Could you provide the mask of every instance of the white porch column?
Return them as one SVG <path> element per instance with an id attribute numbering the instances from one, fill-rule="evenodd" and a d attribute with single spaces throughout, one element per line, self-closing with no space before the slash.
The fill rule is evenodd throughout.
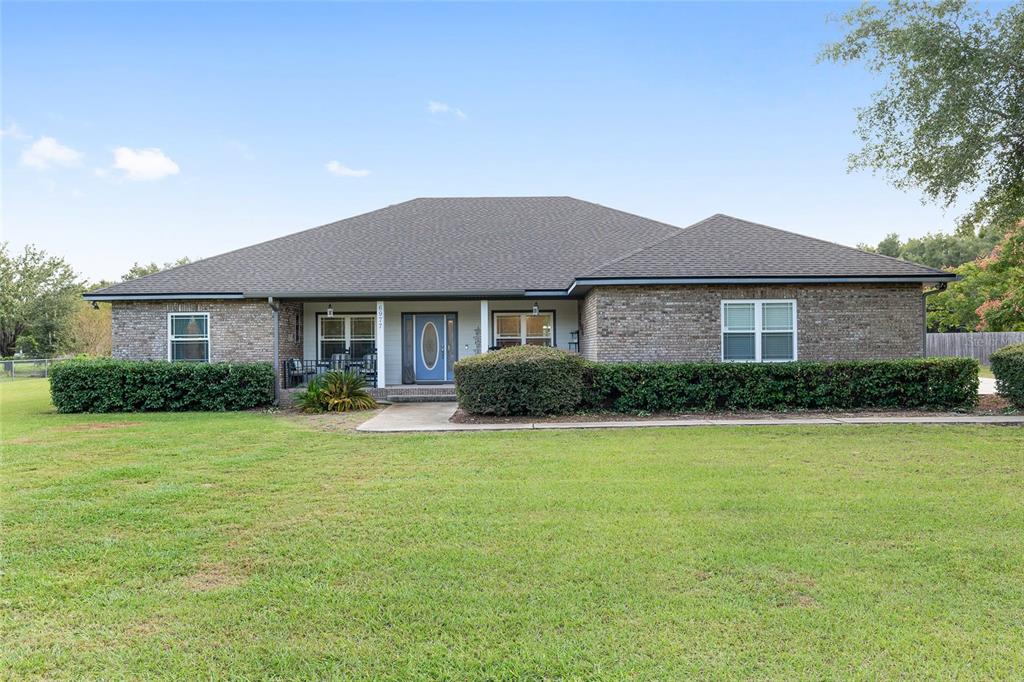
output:
<path id="1" fill-rule="evenodd" d="M 378 300 L 376 303 L 376 337 L 377 359 L 377 387 L 381 389 L 385 387 L 385 307 L 384 301 Z"/>
<path id="2" fill-rule="evenodd" d="M 489 304 L 487 300 L 480 300 L 480 333 L 481 353 L 486 353 L 491 345 L 490 340 L 490 327 Z"/>

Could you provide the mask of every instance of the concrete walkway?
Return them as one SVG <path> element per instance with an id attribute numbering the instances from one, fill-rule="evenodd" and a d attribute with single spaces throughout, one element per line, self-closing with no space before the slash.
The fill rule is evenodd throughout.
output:
<path id="1" fill-rule="evenodd" d="M 994 395 L 997 393 L 996 386 L 996 380 L 993 378 L 979 377 L 979 389 L 978 391 L 979 395 Z"/>
<path id="2" fill-rule="evenodd" d="M 985 424 L 1024 425 L 1024 416 L 978 416 L 968 415 L 946 416 L 942 415 L 913 417 L 867 417 L 732 419 L 709 419 L 691 418 L 658 420 L 512 423 L 492 424 L 461 424 L 448 421 L 458 406 L 453 402 L 396 403 L 357 427 L 358 431 L 375 432 L 428 432 L 557 429 L 620 428 L 715 426 L 764 426 L 787 425 L 862 424 Z"/>

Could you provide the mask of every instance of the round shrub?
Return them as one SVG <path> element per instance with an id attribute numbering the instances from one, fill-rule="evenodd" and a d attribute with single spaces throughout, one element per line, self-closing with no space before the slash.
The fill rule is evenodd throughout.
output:
<path id="1" fill-rule="evenodd" d="M 1005 347 L 993 353 L 990 357 L 992 371 L 997 381 L 997 391 L 1013 405 L 1018 408 L 1024 408 L 1024 343 Z"/>
<path id="2" fill-rule="evenodd" d="M 580 406 L 583 396 L 585 361 L 578 356 L 559 349 L 541 346 L 516 346 L 463 359 L 455 364 L 456 392 L 460 406 L 470 413 L 502 416 L 560 414 L 572 412 Z"/>

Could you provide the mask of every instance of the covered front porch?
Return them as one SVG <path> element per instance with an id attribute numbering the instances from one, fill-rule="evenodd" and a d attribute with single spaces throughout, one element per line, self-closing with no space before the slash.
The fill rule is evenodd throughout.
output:
<path id="1" fill-rule="evenodd" d="M 429 386 L 450 396 L 456 360 L 509 345 L 547 345 L 578 352 L 579 334 L 579 313 L 576 299 L 541 299 L 507 298 L 499 299 L 363 300 L 317 300 L 289 301 L 279 314 L 290 316 L 280 320 L 279 360 L 283 389 L 299 387 L 317 375 L 334 369 L 361 373 L 375 389 L 407 388 L 398 392 L 411 396 L 430 396 Z M 389 397 L 382 391 L 377 391 L 378 397 Z"/>

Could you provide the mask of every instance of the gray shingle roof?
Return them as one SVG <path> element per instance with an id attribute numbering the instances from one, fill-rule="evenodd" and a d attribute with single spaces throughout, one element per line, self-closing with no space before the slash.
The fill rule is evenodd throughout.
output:
<path id="1" fill-rule="evenodd" d="M 503 198 L 420 198 L 220 255 L 90 293 L 90 296 L 181 294 L 242 294 L 248 296 L 409 294 L 497 292 L 566 289 L 578 278 L 785 276 L 936 276 L 943 272 L 718 214 L 684 229 L 569 197 L 507 197 Z"/>
<path id="2" fill-rule="evenodd" d="M 678 231 L 658 242 L 641 248 L 628 255 L 605 264 L 580 277 L 593 278 L 652 278 L 656 277 L 729 278 L 774 277 L 868 277 L 932 276 L 949 274 L 932 268 L 880 255 L 720 214 L 716 214 L 689 227 Z"/>

